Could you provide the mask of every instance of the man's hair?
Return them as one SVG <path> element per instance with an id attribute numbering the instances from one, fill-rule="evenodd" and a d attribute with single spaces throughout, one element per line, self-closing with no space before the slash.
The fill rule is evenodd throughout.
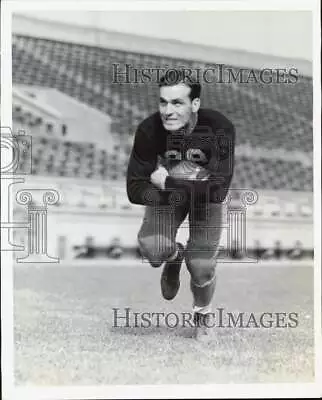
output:
<path id="1" fill-rule="evenodd" d="M 177 69 L 173 68 L 167 70 L 160 78 L 159 83 L 159 87 L 169 86 L 173 86 L 183 82 L 185 84 L 192 89 L 191 90 L 189 96 L 191 101 L 196 98 L 199 98 L 201 93 L 201 85 L 197 80 L 190 76 L 185 74 L 185 69 Z"/>

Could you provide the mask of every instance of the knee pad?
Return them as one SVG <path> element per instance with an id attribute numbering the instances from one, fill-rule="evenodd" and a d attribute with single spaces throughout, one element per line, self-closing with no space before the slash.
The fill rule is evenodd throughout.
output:
<path id="1" fill-rule="evenodd" d="M 164 261 L 165 261 L 173 254 L 176 249 L 176 243 L 171 241 L 170 239 L 159 235 L 150 235 L 152 236 L 139 237 L 138 235 L 138 240 L 140 247 L 141 252 L 143 256 L 149 260 L 150 264 L 154 267 L 160 267 Z"/>

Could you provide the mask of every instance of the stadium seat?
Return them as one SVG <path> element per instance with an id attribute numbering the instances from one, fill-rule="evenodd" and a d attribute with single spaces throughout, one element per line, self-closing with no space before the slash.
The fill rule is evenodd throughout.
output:
<path id="1" fill-rule="evenodd" d="M 145 117 L 156 110 L 158 105 L 158 85 L 132 84 L 116 84 L 112 82 L 112 63 L 118 63 L 121 70 L 125 70 L 125 63 L 145 67 L 180 66 L 205 68 L 216 66 L 214 64 L 176 58 L 142 54 L 76 44 L 14 34 L 12 44 L 12 63 L 13 83 L 55 88 L 111 116 L 111 130 L 122 137 L 132 137 L 138 123 Z M 233 121 L 237 133 L 236 137 L 237 145 L 247 145 L 252 149 L 260 148 L 270 150 L 280 149 L 286 152 L 302 151 L 312 157 L 312 79 L 301 75 L 295 84 L 287 85 L 250 83 L 246 85 L 233 83 L 229 84 L 203 85 L 202 106 L 215 108 Z M 125 163 L 119 157 L 119 149 L 111 150 L 109 154 L 96 146 L 51 139 L 45 136 L 34 139 L 32 148 L 33 166 L 33 173 L 56 174 L 60 176 L 68 176 L 104 179 L 123 180 L 126 172 Z M 290 161 L 264 157 L 256 158 L 256 169 L 253 155 L 236 157 L 236 166 L 232 186 L 236 188 L 246 187 L 277 190 L 311 191 L 313 187 L 313 178 L 312 167 L 307 167 L 298 160 Z M 17 105 L 13 110 L 13 120 L 22 122 L 22 111 Z M 131 145 L 121 150 L 129 156 Z M 226 65 L 236 73 L 238 66 Z"/>

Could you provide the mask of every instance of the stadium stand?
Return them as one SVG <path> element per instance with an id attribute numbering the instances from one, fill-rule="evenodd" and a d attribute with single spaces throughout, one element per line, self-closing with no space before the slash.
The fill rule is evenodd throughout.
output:
<path id="1" fill-rule="evenodd" d="M 237 130 L 237 146 L 248 146 L 252 151 L 248 156 L 237 154 L 236 165 L 233 187 L 239 188 L 248 187 L 259 189 L 305 191 L 312 191 L 313 187 L 312 165 L 305 163 L 295 154 L 300 150 L 307 160 L 312 160 L 312 79 L 301 75 L 296 83 L 287 85 L 250 83 L 246 84 L 227 84 L 204 85 L 202 102 L 204 106 L 214 108 L 222 112 L 234 122 Z M 126 64 L 133 64 L 136 68 L 145 67 L 180 66 L 201 68 L 215 66 L 194 60 L 189 61 L 178 58 L 163 57 L 89 46 L 21 35 L 13 35 L 13 83 L 18 84 L 54 88 L 109 115 L 112 120 L 111 130 L 124 138 L 124 149 L 128 156 L 135 127 L 146 116 L 157 109 L 158 94 L 155 85 L 118 83 L 113 83 L 113 63 L 119 70 L 125 72 Z M 32 159 L 32 174 L 102 179 L 123 180 L 126 170 L 125 160 L 119 160 L 118 151 L 109 154 L 94 144 L 67 141 L 62 138 L 33 137 Z M 23 116 L 20 109 L 14 108 L 13 119 L 17 122 L 23 122 Z M 270 157 L 275 149 L 289 156 L 284 159 Z M 252 153 L 256 153 L 259 148 L 264 155 L 256 159 L 256 169 Z M 22 158 L 20 168 L 24 170 L 25 166 Z M 32 124 L 41 123 L 34 117 Z M 271 154 L 265 157 L 265 150 Z M 238 67 L 231 67 L 236 72 Z"/>
<path id="2" fill-rule="evenodd" d="M 121 164 L 118 160 L 117 153 L 109 154 L 104 150 L 96 149 L 89 144 L 77 142 L 72 142 L 55 139 L 40 137 L 34 137 L 32 144 L 32 173 L 36 175 L 51 176 L 59 176 L 85 178 L 91 178 L 115 181 L 124 180 L 126 172 L 126 164 Z M 308 167 L 303 166 L 300 161 L 287 162 L 280 160 L 270 160 L 263 158 L 256 159 L 256 170 L 254 167 L 254 159 L 244 156 L 237 156 L 234 176 L 232 184 L 232 188 L 242 188 L 265 189 L 281 190 L 310 191 L 313 184 L 312 170 Z M 28 165 L 28 155 L 24 152 L 19 167 L 18 172 L 25 172 Z"/>
<path id="3" fill-rule="evenodd" d="M 92 145 L 87 143 L 63 141 L 58 139 L 54 139 L 42 137 L 34 137 L 32 143 L 32 173 L 36 175 L 47 176 L 60 176 L 80 178 L 92 178 L 92 177 L 111 180 L 118 180 L 125 176 L 125 165 L 119 163 L 117 153 L 109 154 L 104 150 L 98 150 Z M 17 172 L 26 172 L 29 157 L 26 151 L 22 157 Z M 28 147 L 29 151 L 31 151 L 31 147 Z"/>
<path id="4" fill-rule="evenodd" d="M 15 33 L 12 38 L 13 110 L 13 131 L 25 130 L 32 135 L 32 142 L 25 141 L 16 173 L 32 174 L 32 188 L 47 188 L 48 184 L 60 194 L 59 200 L 51 209 L 48 219 L 50 252 L 63 259 L 101 257 L 126 257 L 134 252 L 138 257 L 136 238 L 143 210 L 130 204 L 126 196 L 124 181 L 128 159 L 136 127 L 143 119 L 158 108 L 158 89 L 156 83 L 127 83 L 125 73 L 128 64 L 136 68 L 186 67 L 205 69 L 217 66 L 203 57 L 196 56 L 196 51 L 166 51 L 166 55 L 150 53 L 148 46 L 132 44 L 120 49 L 107 40 L 90 42 L 85 34 L 81 42 L 78 35 L 69 42 L 56 39 L 59 35 L 57 28 L 53 39 L 38 36 L 39 23 L 35 34 Z M 220 111 L 233 121 L 237 132 L 235 168 L 232 189 L 250 189 L 260 193 L 258 201 L 247 209 L 247 245 L 256 258 L 267 260 L 279 257 L 295 259 L 313 257 L 312 242 L 313 139 L 312 134 L 312 79 L 305 69 L 293 84 L 235 83 L 203 84 L 202 105 Z M 243 65 L 236 54 L 223 63 L 236 76 Z M 231 190 L 232 209 L 240 210 L 240 190 Z M 188 225 L 184 223 L 178 237 L 184 242 L 188 234 Z M 246 255 L 238 253 L 237 246 L 231 250 L 230 258 L 238 260 Z M 228 248 L 228 230 L 223 236 L 223 248 Z M 28 240 L 21 234 L 21 244 Z M 93 121 L 93 125 L 82 123 L 86 120 Z M 18 207 L 16 213 L 24 211 Z"/>

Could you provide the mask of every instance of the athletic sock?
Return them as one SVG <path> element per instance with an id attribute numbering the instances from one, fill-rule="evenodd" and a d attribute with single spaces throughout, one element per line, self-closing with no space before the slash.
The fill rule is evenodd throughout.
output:
<path id="1" fill-rule="evenodd" d="M 212 305 L 210 304 L 206 305 L 208 306 L 198 306 L 194 305 L 193 308 L 193 313 L 195 313 L 206 314 L 211 313 L 212 309 Z"/>
<path id="2" fill-rule="evenodd" d="M 211 304 L 215 292 L 216 282 L 216 276 L 214 275 L 213 279 L 202 286 L 195 285 L 191 278 L 190 282 L 190 286 L 193 296 L 193 309 L 195 312 L 206 313 Z M 201 306 L 197 306 L 198 303 Z M 201 311 L 198 310 L 200 309 Z"/>

